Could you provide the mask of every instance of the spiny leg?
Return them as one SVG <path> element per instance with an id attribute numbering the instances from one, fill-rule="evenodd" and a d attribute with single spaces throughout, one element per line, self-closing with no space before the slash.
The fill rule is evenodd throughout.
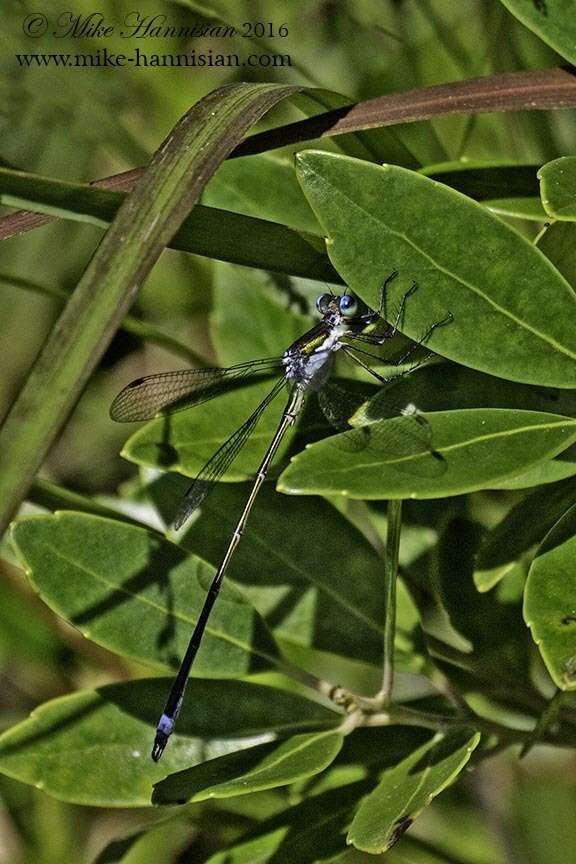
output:
<path id="1" fill-rule="evenodd" d="M 396 312 L 394 323 L 389 325 L 381 336 L 379 336 L 375 344 L 381 344 L 385 341 L 392 338 L 398 331 L 404 316 L 406 303 L 409 297 L 412 296 L 417 289 L 417 284 L 414 280 L 411 286 L 404 294 Z M 378 312 L 380 317 L 387 321 L 387 290 L 389 285 L 398 275 L 400 271 L 394 270 L 390 275 L 386 277 L 381 288 L 380 302 Z"/>
<path id="2" fill-rule="evenodd" d="M 449 312 L 444 318 L 430 325 L 421 338 L 413 343 L 405 354 L 396 361 L 394 365 L 402 365 L 413 355 L 418 348 L 426 344 L 426 343 L 434 331 L 438 328 L 452 322 L 454 319 L 453 313 Z M 427 355 L 417 364 L 416 368 L 426 361 L 435 352 L 429 351 Z"/>

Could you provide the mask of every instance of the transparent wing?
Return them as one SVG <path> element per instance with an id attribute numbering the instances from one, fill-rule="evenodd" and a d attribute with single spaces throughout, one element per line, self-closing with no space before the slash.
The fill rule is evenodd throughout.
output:
<path id="1" fill-rule="evenodd" d="M 420 477 L 438 477 L 443 475 L 447 469 L 447 464 L 442 454 L 435 449 L 431 426 L 421 412 L 411 404 L 381 422 L 374 422 L 364 426 L 358 426 L 354 417 L 354 428 L 331 439 L 334 447 L 346 453 L 351 453 L 367 450 L 372 450 L 383 456 L 385 461 L 393 465 L 397 471 Z"/>
<path id="2" fill-rule="evenodd" d="M 318 403 L 325 418 L 334 429 L 340 432 L 351 428 L 349 421 L 353 414 L 370 398 L 375 395 L 375 389 L 373 385 L 354 381 L 349 381 L 345 384 L 330 378 L 317 393 Z"/>
<path id="3" fill-rule="evenodd" d="M 216 452 L 201 470 L 186 492 L 183 503 L 174 521 L 174 528 L 178 530 L 198 506 L 202 503 L 218 480 L 226 471 L 241 450 L 254 429 L 263 412 L 284 387 L 284 379 L 280 379 L 247 420 L 238 428 Z"/>
<path id="4" fill-rule="evenodd" d="M 420 410 L 411 403 L 400 405 L 386 398 L 385 394 L 393 382 L 408 375 L 423 363 L 415 362 L 387 377 L 381 376 L 372 369 L 359 357 L 352 352 L 349 346 L 344 349 L 344 355 L 356 362 L 383 384 L 378 397 L 378 413 L 374 416 L 370 410 L 374 400 L 366 401 L 350 418 L 350 424 L 355 428 L 351 434 L 340 436 L 337 447 L 351 452 L 374 446 L 398 460 L 398 470 L 422 476 L 439 476 L 446 471 L 446 462 L 440 453 L 435 449 L 430 425 Z M 384 423 L 375 423 L 384 420 L 391 421 Z"/>
<path id="5" fill-rule="evenodd" d="M 192 369 L 177 370 L 146 376 L 132 381 L 115 398 L 110 409 L 110 417 L 117 422 L 134 422 L 150 419 L 160 412 L 172 412 L 205 402 L 238 386 L 240 380 L 252 375 L 278 374 L 283 368 L 281 358 L 265 358 L 224 368 Z"/>

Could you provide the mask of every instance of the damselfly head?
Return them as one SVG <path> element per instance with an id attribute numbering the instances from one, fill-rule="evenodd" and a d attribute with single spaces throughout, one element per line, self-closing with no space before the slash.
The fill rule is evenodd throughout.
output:
<path id="1" fill-rule="evenodd" d="M 318 296 L 316 303 L 317 310 L 324 316 L 332 314 L 344 318 L 353 318 L 357 316 L 360 310 L 360 301 L 352 294 L 347 293 L 341 296 L 325 293 Z"/>

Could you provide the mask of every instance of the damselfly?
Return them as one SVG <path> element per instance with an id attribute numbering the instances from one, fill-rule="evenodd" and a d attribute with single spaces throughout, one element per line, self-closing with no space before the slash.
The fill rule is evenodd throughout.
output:
<path id="1" fill-rule="evenodd" d="M 258 469 L 249 495 L 221 563 L 210 587 L 157 727 L 152 753 L 153 761 L 158 761 L 173 731 L 181 707 L 188 678 L 213 606 L 232 556 L 245 528 L 251 510 L 284 435 L 300 414 L 307 394 L 311 391 L 320 392 L 325 386 L 333 368 L 335 355 L 339 350 L 383 383 L 389 380 L 372 369 L 363 358 L 373 356 L 359 345 L 382 345 L 395 336 L 403 316 L 406 300 L 415 289 L 415 285 L 404 295 L 392 325 L 385 322 L 386 289 L 395 272 L 384 282 L 379 312 L 373 311 L 352 294 L 334 295 L 326 292 L 317 298 L 316 307 L 322 320 L 288 347 L 281 357 L 256 360 L 226 368 L 180 370 L 147 376 L 134 381 L 121 391 L 111 405 L 111 418 L 122 423 L 150 419 L 160 412 L 168 412 L 199 404 L 229 391 L 248 375 L 281 375 L 268 394 L 248 418 L 217 451 L 200 472 L 187 491 L 174 525 L 178 530 L 202 502 L 212 487 L 226 471 L 254 429 L 261 415 L 286 385 L 288 392 L 288 399 L 280 421 Z M 426 341 L 434 329 L 449 320 L 450 316 L 435 324 L 400 358 L 388 363 L 402 365 L 419 345 Z"/>

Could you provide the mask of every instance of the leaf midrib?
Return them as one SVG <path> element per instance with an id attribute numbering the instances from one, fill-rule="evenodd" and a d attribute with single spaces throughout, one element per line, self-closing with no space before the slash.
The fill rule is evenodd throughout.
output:
<path id="1" fill-rule="evenodd" d="M 486 302 L 497 311 L 520 327 L 530 332 L 537 338 L 549 345 L 559 352 L 572 359 L 576 359 L 576 353 L 572 352 L 552 337 L 538 330 L 532 325 L 520 319 L 509 310 L 501 306 L 492 298 L 485 294 L 482 290 L 437 262 L 429 253 L 419 246 L 404 233 L 393 229 L 385 222 L 379 219 L 337 187 L 332 184 L 325 176 L 317 174 L 328 184 L 333 191 L 358 211 L 366 216 L 368 220 L 375 223 L 380 229 L 384 228 L 387 232 L 403 240 L 413 249 L 424 257 L 435 268 L 468 289 Z"/>
<path id="2" fill-rule="evenodd" d="M 49 542 L 44 547 L 53 553 L 56 558 L 76 568 L 91 578 L 107 587 L 154 609 L 165 616 L 170 616 L 190 626 L 195 626 L 195 621 L 178 610 L 169 611 L 161 605 L 144 596 L 128 591 L 125 587 L 111 581 L 72 558 L 69 558 L 56 547 Z M 262 657 L 272 663 L 274 659 L 264 652 L 255 649 L 238 639 L 215 629 L 208 623 L 205 631 L 215 638 L 219 639 L 245 651 L 249 654 L 254 654 Z M 169 665 L 160 661 L 151 661 L 163 664 L 163 668 L 172 669 Z M 256 610 L 250 607 L 253 615 L 259 617 Z M 86 634 L 90 634 L 90 630 L 86 628 Z M 249 606 L 248 601 L 243 601 Z M 33 574 L 33 568 L 29 571 Z M 265 622 L 261 624 L 266 627 Z M 41 594 L 45 594 L 39 589 Z"/>
<path id="3" fill-rule="evenodd" d="M 528 434 L 544 430 L 548 430 L 567 425 L 576 427 L 576 420 L 568 418 L 562 422 L 520 427 L 510 430 L 481 435 L 451 444 L 434 448 L 435 452 L 442 454 L 474 446 L 480 443 L 524 433 Z M 344 474 L 350 472 L 382 466 L 382 460 L 358 463 L 352 465 L 324 469 L 316 472 L 319 473 Z M 430 451 L 424 451 L 418 454 L 410 454 L 400 457 L 386 460 L 385 465 L 393 465 L 408 461 L 413 462 L 426 458 L 430 458 Z"/>

